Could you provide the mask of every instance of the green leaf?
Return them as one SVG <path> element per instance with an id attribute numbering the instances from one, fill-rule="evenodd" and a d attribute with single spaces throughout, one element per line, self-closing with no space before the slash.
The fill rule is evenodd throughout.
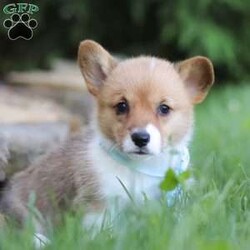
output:
<path id="1" fill-rule="evenodd" d="M 187 181 L 191 176 L 191 174 L 190 170 L 187 170 L 183 172 L 177 177 L 179 183 L 184 184 L 186 180 Z"/>
<path id="2" fill-rule="evenodd" d="M 179 182 L 177 177 L 174 171 L 170 168 L 166 173 L 164 180 L 161 182 L 160 187 L 163 191 L 169 191 L 173 190 L 178 186 Z"/>
<path id="3" fill-rule="evenodd" d="M 184 185 L 187 180 L 191 177 L 191 173 L 190 170 L 187 170 L 178 175 L 170 168 L 166 173 L 164 180 L 161 182 L 160 187 L 163 191 L 170 191 L 175 189 L 179 184 Z"/>

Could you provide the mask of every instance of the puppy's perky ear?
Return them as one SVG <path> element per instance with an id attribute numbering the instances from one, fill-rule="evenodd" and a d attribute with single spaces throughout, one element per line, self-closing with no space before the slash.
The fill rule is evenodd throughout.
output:
<path id="1" fill-rule="evenodd" d="M 117 64 L 115 60 L 102 46 L 95 42 L 90 40 L 85 40 L 80 43 L 78 54 L 78 62 L 83 76 L 86 82 L 89 92 L 97 97 L 99 89 L 102 85 L 108 75 L 111 71 Z"/>
<path id="2" fill-rule="evenodd" d="M 194 104 L 202 102 L 205 98 L 211 86 L 213 85 L 214 81 L 214 71 L 213 66 L 211 62 L 208 58 L 199 56 L 198 56 L 180 62 L 175 65 L 175 66 L 183 81 L 186 86 L 188 91 L 191 98 L 192 103 Z"/>

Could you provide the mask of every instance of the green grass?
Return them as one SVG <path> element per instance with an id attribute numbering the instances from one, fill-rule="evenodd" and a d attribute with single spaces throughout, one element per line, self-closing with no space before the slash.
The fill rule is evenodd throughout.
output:
<path id="1" fill-rule="evenodd" d="M 52 236 L 52 243 L 44 249 L 101 249 L 134 250 L 141 249 L 145 250 L 149 249 L 156 250 L 166 249 L 177 250 L 246 250 L 250 249 L 250 150 L 250 112 L 249 108 L 250 94 L 250 86 L 243 85 L 237 86 L 223 86 L 217 89 L 213 89 L 205 103 L 196 108 L 196 126 L 194 139 L 191 150 L 192 165 L 197 182 L 193 189 L 180 200 L 176 201 L 173 207 L 169 207 L 159 202 L 148 202 L 139 208 L 132 205 L 121 217 L 118 225 L 114 226 L 113 230 L 103 230 L 92 239 L 89 233 L 81 228 L 79 217 L 67 215 L 65 225 L 58 229 Z M 20 231 L 10 228 L 4 228 L 0 233 L 0 249 L 6 250 L 27 249 L 32 249 L 32 230 L 28 228 Z"/>

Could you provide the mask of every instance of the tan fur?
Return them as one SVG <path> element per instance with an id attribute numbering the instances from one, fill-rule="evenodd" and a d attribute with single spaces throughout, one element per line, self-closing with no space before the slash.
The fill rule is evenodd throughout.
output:
<path id="1" fill-rule="evenodd" d="M 208 92 L 214 81 L 214 73 L 213 66 L 210 60 L 204 57 L 198 56 L 197 56 L 181 62 L 177 64 L 176 63 L 176 68 L 180 75 L 182 79 L 186 85 L 190 95 L 192 99 L 192 103 L 194 104 L 202 102 L 205 98 Z"/>
<path id="2" fill-rule="evenodd" d="M 93 119 L 93 126 L 84 133 L 71 138 L 58 149 L 44 157 L 22 172 L 15 175 L 7 187 L 1 202 L 2 210 L 22 223 L 30 213 L 27 207 L 28 199 L 33 192 L 36 196 L 36 206 L 45 218 L 56 218 L 59 210 L 68 210 L 79 206 L 88 211 L 103 209 L 106 199 L 103 192 L 104 185 L 101 181 L 101 173 L 105 173 L 107 166 L 98 161 L 98 155 L 93 155 L 92 151 L 95 146 L 95 139 L 99 133 L 121 148 L 124 138 L 135 128 L 144 128 L 147 124 L 151 124 L 159 130 L 162 140 L 162 147 L 168 146 L 169 138 L 174 145 L 185 143 L 193 125 L 193 104 L 201 102 L 205 97 L 214 80 L 212 63 L 204 57 L 196 57 L 177 64 L 173 64 L 165 60 L 151 57 L 140 57 L 119 62 L 112 57 L 108 52 L 95 42 L 87 40 L 80 44 L 78 55 L 79 66 L 86 81 L 89 92 L 96 97 L 97 109 Z M 115 105 L 125 99 L 129 104 L 129 113 L 118 116 L 115 112 Z M 172 109 L 167 116 L 161 116 L 157 111 L 158 106 L 163 103 L 167 104 Z"/>
<path id="3" fill-rule="evenodd" d="M 80 135 L 74 136 L 62 146 L 36 162 L 31 166 L 25 170 L 15 175 L 12 179 L 2 200 L 2 209 L 8 214 L 14 217 L 19 223 L 23 223 L 28 215 L 27 204 L 30 199 L 32 194 L 35 194 L 36 201 L 35 205 L 45 218 L 43 219 L 52 218 L 57 221 L 57 213 L 61 210 L 73 210 L 81 204 L 85 204 L 84 208 L 95 207 L 102 202 L 99 193 L 99 186 L 96 182 L 95 172 L 91 168 L 91 163 L 86 153 L 87 150 L 86 145 L 89 139 L 86 135 L 90 136 L 92 132 L 91 131 L 87 131 L 85 136 Z"/>
<path id="4" fill-rule="evenodd" d="M 107 87 L 100 90 L 98 101 L 99 115 L 99 123 L 103 133 L 107 135 L 110 139 L 115 140 L 119 143 L 123 140 L 127 133 L 135 127 L 142 127 L 150 122 L 156 126 L 162 133 L 162 137 L 168 139 L 171 135 L 174 142 L 179 142 L 186 132 L 192 121 L 192 106 L 182 81 L 171 63 L 160 59 L 155 58 L 156 64 L 154 71 L 150 71 L 150 57 L 139 57 L 141 58 L 129 59 L 120 63 L 111 73 L 104 84 Z M 121 116 L 118 120 L 111 108 L 117 103 L 125 97 L 131 106 L 131 113 L 127 116 Z M 174 110 L 168 117 L 161 117 L 156 114 L 157 106 L 163 102 L 167 104 Z M 175 131 L 170 130 L 175 127 Z"/>

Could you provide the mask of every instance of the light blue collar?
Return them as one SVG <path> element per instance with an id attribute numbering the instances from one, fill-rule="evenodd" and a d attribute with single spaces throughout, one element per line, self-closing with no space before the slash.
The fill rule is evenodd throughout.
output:
<path id="1" fill-rule="evenodd" d="M 159 178 L 164 178 L 166 172 L 170 167 L 174 170 L 176 174 L 180 174 L 188 168 L 189 160 L 189 152 L 186 147 L 182 147 L 177 149 L 173 148 L 169 149 L 164 149 L 159 155 L 153 156 L 131 156 L 123 152 L 116 147 L 113 147 L 108 141 L 100 142 L 100 146 L 113 160 L 126 167 L 132 170 L 152 177 Z"/>

